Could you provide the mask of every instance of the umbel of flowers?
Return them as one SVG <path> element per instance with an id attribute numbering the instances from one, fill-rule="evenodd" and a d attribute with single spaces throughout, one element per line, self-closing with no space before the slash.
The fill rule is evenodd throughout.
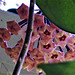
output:
<path id="1" fill-rule="evenodd" d="M 44 15 L 36 14 L 34 14 L 34 18 L 33 27 L 32 34 L 29 47 L 28 50 L 28 52 L 26 56 L 24 61 L 23 66 L 22 68 L 25 69 L 27 68 L 28 71 L 31 71 L 34 67 L 36 70 L 36 72 L 39 72 L 43 70 L 37 68 L 37 65 L 43 63 L 56 63 L 66 61 L 74 60 L 75 58 L 75 36 L 73 36 L 73 35 L 62 30 L 57 27 L 52 23 L 49 24 L 49 22 L 47 23 L 45 23 L 44 19 L 45 19 Z M 22 20 L 23 21 L 17 22 L 14 20 L 12 21 L 8 21 L 7 24 L 7 28 L 0 28 L 0 46 L 5 49 L 6 54 L 12 58 L 14 59 L 14 63 L 16 63 L 19 55 L 22 48 L 25 36 L 25 34 L 27 29 L 28 13 L 29 7 L 24 4 L 23 4 L 16 10 L 18 14 Z M 12 36 L 13 35 L 21 35 L 21 39 L 18 40 L 14 47 L 9 47 L 7 44 L 7 43 L 10 39 Z M 37 41 L 38 41 L 37 43 L 37 47 L 35 48 L 34 46 L 36 42 Z"/>

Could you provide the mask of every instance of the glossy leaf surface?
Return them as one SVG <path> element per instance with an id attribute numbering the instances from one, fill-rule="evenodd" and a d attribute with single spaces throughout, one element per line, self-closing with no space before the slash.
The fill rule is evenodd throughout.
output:
<path id="1" fill-rule="evenodd" d="M 75 33 L 75 0 L 36 0 L 36 2 L 39 7 L 45 15 L 49 20 L 60 28 L 68 32 Z"/>
<path id="2" fill-rule="evenodd" d="M 75 75 L 75 62 L 74 61 L 72 62 L 67 62 L 59 63 L 47 64 L 42 64 L 38 65 L 38 67 L 43 69 L 46 73 L 46 75 Z"/>

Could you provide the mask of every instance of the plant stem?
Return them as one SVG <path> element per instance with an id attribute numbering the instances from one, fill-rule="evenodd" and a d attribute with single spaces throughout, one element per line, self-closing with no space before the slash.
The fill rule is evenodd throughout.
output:
<path id="1" fill-rule="evenodd" d="M 67 51 L 71 50 L 70 49 L 67 44 L 66 47 Z"/>
<path id="2" fill-rule="evenodd" d="M 59 49 L 62 53 L 64 51 L 62 49 L 59 45 Z"/>
<path id="3" fill-rule="evenodd" d="M 44 72 L 40 72 L 39 75 L 42 75 L 43 73 Z"/>
<path id="4" fill-rule="evenodd" d="M 21 26 L 28 23 L 28 19 L 25 19 L 23 20 L 17 23 Z"/>
<path id="5" fill-rule="evenodd" d="M 35 0 L 30 0 L 30 4 L 29 13 L 28 24 L 26 34 L 25 40 L 21 51 L 19 56 L 15 67 L 13 71 L 12 75 L 19 75 L 22 68 L 23 63 L 26 55 L 27 55 L 28 49 L 30 43 L 30 39 L 32 31 L 33 20 L 34 10 L 34 6 Z"/>

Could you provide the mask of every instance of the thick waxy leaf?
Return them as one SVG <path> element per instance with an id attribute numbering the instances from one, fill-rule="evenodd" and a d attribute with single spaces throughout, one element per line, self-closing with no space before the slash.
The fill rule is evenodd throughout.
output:
<path id="1" fill-rule="evenodd" d="M 48 19 L 50 19 L 51 23 L 52 22 L 60 28 L 68 32 L 75 33 L 75 0 L 36 0 L 36 2 L 39 7 Z"/>
<path id="2" fill-rule="evenodd" d="M 46 73 L 46 75 L 75 75 L 75 61 L 71 62 L 67 62 L 59 63 L 47 64 L 42 64 L 38 65 L 38 68 L 42 68 Z"/>

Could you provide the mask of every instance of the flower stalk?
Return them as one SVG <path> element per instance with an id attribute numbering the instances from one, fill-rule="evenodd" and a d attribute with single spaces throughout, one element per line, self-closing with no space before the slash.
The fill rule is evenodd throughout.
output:
<path id="1" fill-rule="evenodd" d="M 28 49 L 28 47 L 30 43 L 30 38 L 32 33 L 33 23 L 34 10 L 34 6 L 35 0 L 30 0 L 30 6 L 29 11 L 28 24 L 27 28 L 26 35 L 22 49 L 19 56 L 15 67 L 13 71 L 12 75 L 19 75 L 22 68 L 23 63 L 26 55 L 27 55 Z"/>

